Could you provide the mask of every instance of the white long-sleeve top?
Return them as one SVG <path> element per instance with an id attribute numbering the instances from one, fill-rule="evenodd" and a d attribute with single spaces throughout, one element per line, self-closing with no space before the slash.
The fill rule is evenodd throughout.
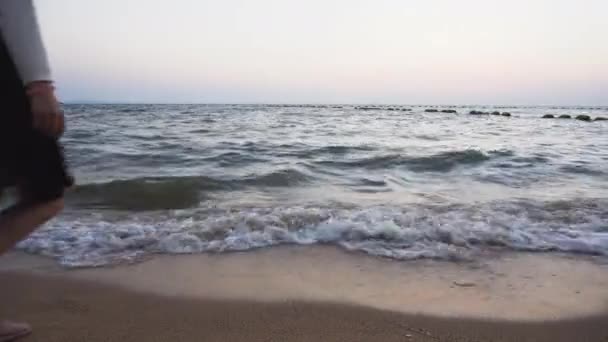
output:
<path id="1" fill-rule="evenodd" d="M 47 55 L 40 32 L 33 0 L 0 0 L 0 32 L 24 84 L 27 84 L 33 81 L 51 81 L 52 77 Z"/>

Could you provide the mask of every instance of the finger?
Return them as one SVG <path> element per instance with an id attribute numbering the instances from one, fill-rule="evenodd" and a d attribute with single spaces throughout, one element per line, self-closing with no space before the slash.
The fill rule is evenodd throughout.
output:
<path id="1" fill-rule="evenodd" d="M 59 137 L 62 135 L 63 131 L 63 115 L 62 113 L 58 111 L 54 116 L 54 121 L 53 132 L 55 136 L 55 137 Z"/>
<path id="2" fill-rule="evenodd" d="M 63 111 L 59 113 L 59 136 L 62 136 L 64 133 L 66 129 L 65 118 Z"/>
<path id="3" fill-rule="evenodd" d="M 59 138 L 61 135 L 63 131 L 63 112 L 60 107 L 56 102 L 52 113 L 53 119 L 52 124 L 53 122 L 52 129 L 54 137 Z"/>
<path id="4" fill-rule="evenodd" d="M 33 114 L 32 112 L 32 122 L 33 128 L 40 131 L 42 130 L 41 119 L 39 114 L 34 112 Z"/>
<path id="5" fill-rule="evenodd" d="M 58 111 L 52 115 L 53 117 L 53 124 L 52 126 L 53 136 L 57 138 L 60 137 L 61 133 L 61 118 L 62 116 L 60 112 Z"/>
<path id="6" fill-rule="evenodd" d="M 46 119 L 46 114 L 42 113 L 39 112 L 34 115 L 34 127 L 40 132 L 46 133 L 46 123 L 47 117 Z"/>
<path id="7" fill-rule="evenodd" d="M 44 124 L 43 128 L 43 132 L 50 136 L 54 136 L 54 114 L 50 113 L 46 113 L 44 116 L 44 120 L 43 124 Z"/>
<path id="8" fill-rule="evenodd" d="M 45 134 L 49 134 L 49 115 L 46 113 L 40 113 L 40 115 L 38 115 L 38 120 L 40 120 L 40 122 L 38 123 L 40 126 L 40 131 Z"/>
<path id="9" fill-rule="evenodd" d="M 56 120 L 57 122 L 57 116 L 56 114 L 51 112 L 52 113 L 49 113 L 48 132 L 48 134 L 52 137 L 56 137 L 57 131 L 56 127 L 57 125 Z"/>

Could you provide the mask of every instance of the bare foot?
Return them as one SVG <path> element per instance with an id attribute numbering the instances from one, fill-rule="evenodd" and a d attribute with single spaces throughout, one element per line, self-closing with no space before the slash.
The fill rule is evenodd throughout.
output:
<path id="1" fill-rule="evenodd" d="M 26 323 L 17 322 L 2 320 L 0 320 L 0 342 L 7 342 L 12 341 L 30 334 L 32 331 L 30 326 Z"/>

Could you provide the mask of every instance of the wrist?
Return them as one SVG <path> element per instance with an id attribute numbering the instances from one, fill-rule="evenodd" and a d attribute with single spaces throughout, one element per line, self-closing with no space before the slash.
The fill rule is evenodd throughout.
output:
<path id="1" fill-rule="evenodd" d="M 25 90 L 26 94 L 30 97 L 38 95 L 44 95 L 53 94 L 55 89 L 52 81 L 34 81 L 29 83 L 25 86 Z"/>

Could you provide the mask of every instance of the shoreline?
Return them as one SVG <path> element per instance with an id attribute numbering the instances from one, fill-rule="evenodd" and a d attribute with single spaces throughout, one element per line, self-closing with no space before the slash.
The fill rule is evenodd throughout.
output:
<path id="1" fill-rule="evenodd" d="M 608 263 L 599 259 L 556 254 L 514 253 L 490 255 L 485 261 L 469 262 L 452 262 L 425 260 L 402 262 L 351 252 L 328 246 L 284 246 L 253 251 L 221 254 L 171 255 L 159 255 L 136 264 L 97 268 L 64 269 L 53 260 L 16 252 L 0 258 L 0 272 L 14 272 L 27 275 L 52 276 L 79 281 L 88 281 L 146 294 L 194 299 L 239 300 L 268 303 L 285 301 L 330 302 L 357 305 L 409 314 L 419 314 L 443 317 L 459 317 L 507 320 L 542 321 L 576 318 L 608 312 Z"/>
<path id="2" fill-rule="evenodd" d="M 170 256 L 158 256 L 138 264 L 103 268 L 66 270 L 50 259 L 15 252 L 0 258 L 0 293 L 4 302 L 0 309 L 0 317 L 29 321 L 34 327 L 34 334 L 23 341 L 310 341 L 500 341 L 504 342 L 517 341 L 608 341 L 608 265 L 588 258 L 576 258 L 558 255 L 517 253 L 499 256 L 477 263 L 455 263 L 424 260 L 413 262 L 398 262 L 322 246 L 302 247 L 286 246 L 243 253 Z"/>

